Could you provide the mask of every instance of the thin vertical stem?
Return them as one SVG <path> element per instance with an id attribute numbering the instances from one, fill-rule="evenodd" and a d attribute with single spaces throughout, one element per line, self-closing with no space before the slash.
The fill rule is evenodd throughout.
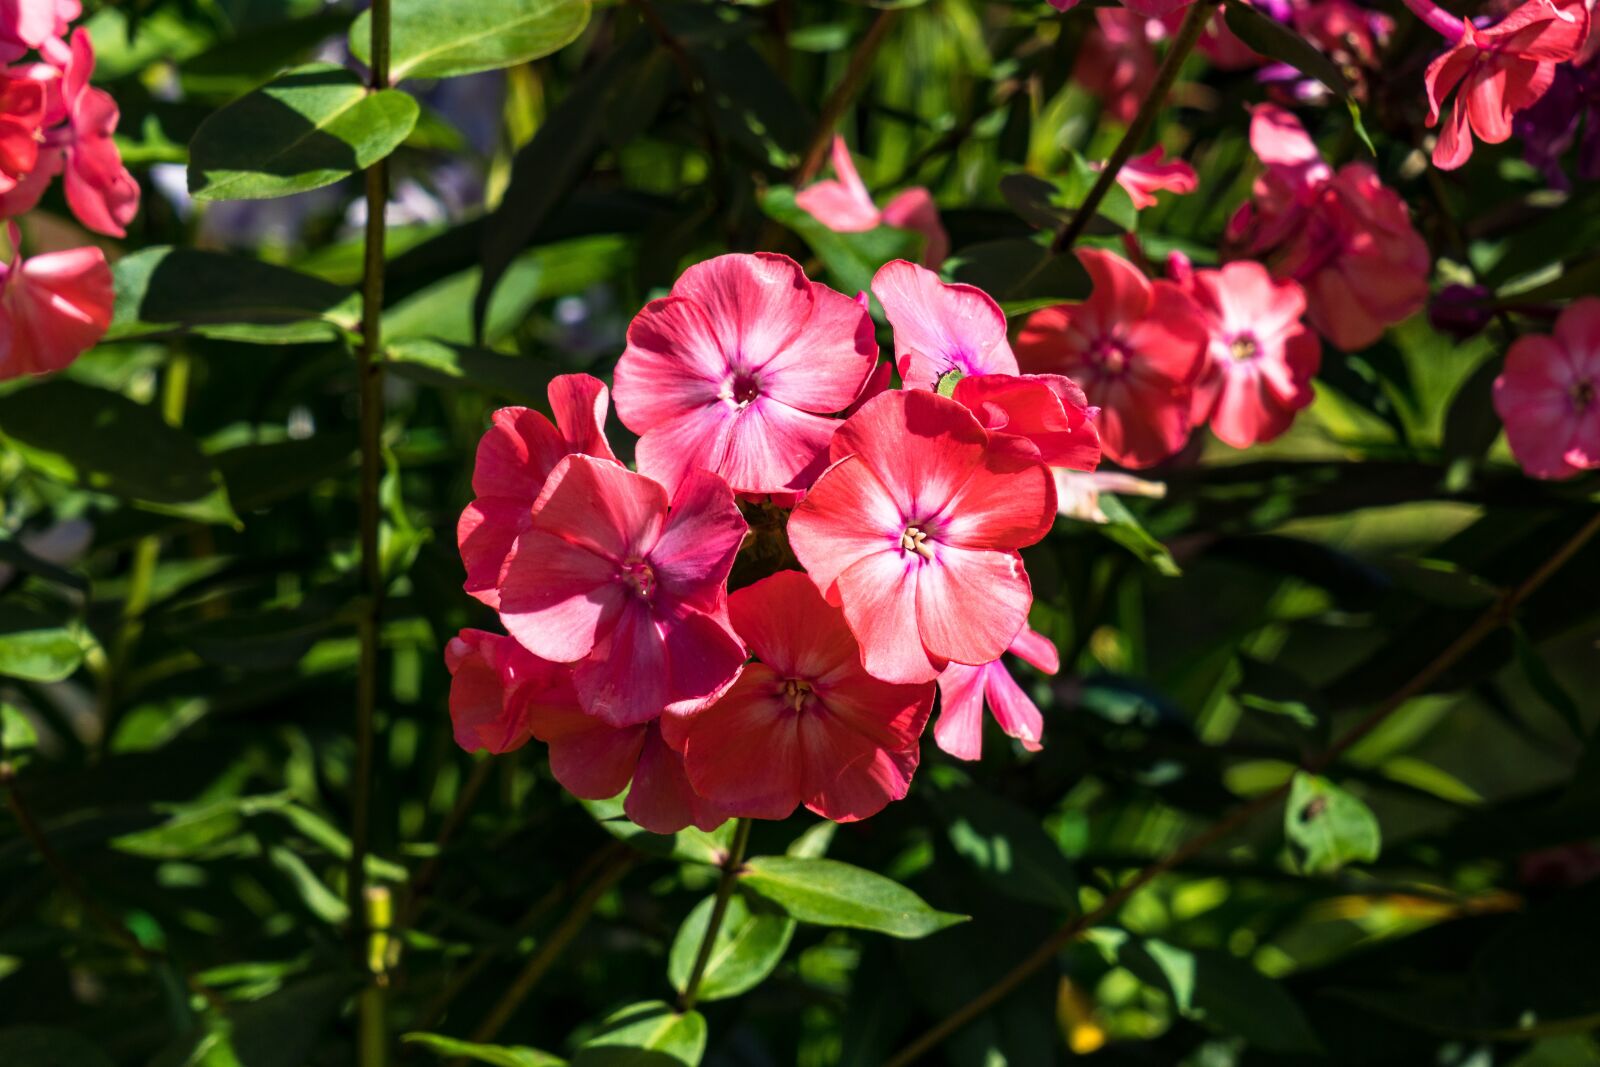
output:
<path id="1" fill-rule="evenodd" d="M 745 856 L 753 823 L 750 819 L 740 819 L 737 824 L 733 841 L 722 865 L 722 870 L 712 910 L 689 977 L 678 1003 L 680 1012 L 686 1012 L 694 1007 L 719 932 L 727 911 L 732 892 Z"/>
<path id="2" fill-rule="evenodd" d="M 383 408 L 382 314 L 384 297 L 385 219 L 388 181 L 386 160 L 379 160 L 366 170 L 365 181 L 367 215 L 362 293 L 362 335 L 358 355 L 360 422 L 360 577 L 363 602 L 358 625 L 360 646 L 356 716 L 357 761 L 353 785 L 351 847 L 347 889 L 352 938 L 358 954 L 365 950 L 365 862 L 369 850 L 375 714 L 378 682 L 379 632 L 383 594 L 382 564 L 379 549 Z M 391 0 L 373 0 L 371 7 L 371 87 L 374 92 L 389 87 Z"/>
<path id="3" fill-rule="evenodd" d="M 1197 0 L 1189 9 L 1175 39 L 1167 52 L 1151 90 L 1081 206 L 1058 232 L 1051 245 L 1051 251 L 1060 254 L 1070 250 L 1081 236 L 1123 168 L 1150 131 L 1157 116 L 1161 112 L 1182 67 L 1223 0 Z"/>

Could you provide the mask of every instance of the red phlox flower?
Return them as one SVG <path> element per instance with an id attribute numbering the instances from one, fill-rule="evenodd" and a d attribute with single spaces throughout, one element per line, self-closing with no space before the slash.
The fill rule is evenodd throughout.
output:
<path id="1" fill-rule="evenodd" d="M 1032 590 L 1017 549 L 1040 541 L 1052 526 L 1056 502 L 1048 467 L 1009 444 L 994 441 L 965 406 L 927 391 L 901 390 L 880 395 L 847 420 L 835 436 L 831 451 L 834 462 L 791 515 L 787 528 L 792 549 L 830 603 L 839 604 L 861 647 L 866 672 L 884 681 L 909 684 L 933 680 L 949 661 L 984 664 L 1000 656 L 1026 621 Z"/>
<path id="2" fill-rule="evenodd" d="M 0 188 L 0 215 L 13 217 L 33 210 L 56 175 L 62 175 L 69 208 L 86 228 L 109 236 L 122 237 L 138 209 L 141 188 L 123 164 L 113 138 L 120 117 L 116 103 L 109 94 L 88 84 L 96 61 L 88 33 L 81 28 L 73 32 L 69 53 L 61 67 L 37 63 L 28 68 L 29 76 L 42 82 L 46 98 L 45 131 L 34 170 L 9 189 Z"/>
<path id="3" fill-rule="evenodd" d="M 62 370 L 103 336 L 112 321 L 114 298 L 112 274 L 103 252 L 93 246 L 23 258 L 17 253 L 9 265 L 0 264 L 0 380 Z M 19 248 L 20 235 L 14 222 L 10 227 L 12 248 Z"/>
<path id="4" fill-rule="evenodd" d="M 745 648 L 729 630 L 725 617 L 725 583 L 747 528 L 726 482 L 705 470 L 689 473 L 671 499 L 660 483 L 608 461 L 584 455 L 568 455 L 552 470 L 528 528 L 517 537 L 500 580 L 500 616 L 508 631 L 532 653 L 556 662 L 576 663 L 575 682 L 583 710 L 615 727 L 644 723 L 667 711 L 688 712 L 715 700 L 734 681 L 745 659 Z"/>
<path id="5" fill-rule="evenodd" d="M 1210 338 L 1205 366 L 1195 386 L 1191 420 L 1197 426 L 1209 421 L 1214 433 L 1227 444 L 1240 449 L 1277 437 L 1289 428 L 1296 413 L 1315 399 L 1311 381 L 1321 363 L 1321 346 L 1317 336 L 1300 322 L 1307 306 L 1303 289 L 1293 280 L 1275 281 L 1263 265 L 1248 260 L 1229 263 L 1220 270 L 1193 271 L 1181 257 L 1175 257 L 1171 277 L 1194 300 Z"/>
<path id="6" fill-rule="evenodd" d="M 1044 309 L 1029 317 L 1018 338 L 1019 361 L 1028 372 L 1066 374 L 1083 387 L 1089 402 L 1098 405 L 1097 427 L 1106 456 L 1125 467 L 1148 467 L 1180 451 L 1190 435 L 1191 388 L 1203 367 L 1208 337 L 1194 303 L 1170 281 L 1149 281 L 1138 268 L 1115 254 L 1097 249 L 1080 249 L 1077 254 L 1095 283 L 1090 298 L 1079 305 Z"/>
<path id="7" fill-rule="evenodd" d="M 1507 351 L 1504 370 L 1494 383 L 1494 407 L 1505 425 L 1508 442 L 1514 456 L 1528 475 L 1544 479 L 1565 479 L 1600 466 L 1600 298 L 1586 297 L 1573 303 L 1559 316 L 1552 335 L 1522 335 Z"/>
<path id="8" fill-rule="evenodd" d="M 491 426 L 478 445 L 472 482 L 475 498 L 462 513 L 457 528 L 458 545 L 467 574 L 464 590 L 490 607 L 499 607 L 498 578 L 517 536 L 530 526 L 534 507 L 550 473 L 565 455 L 579 453 L 617 462 L 603 432 L 609 394 L 604 384 L 590 375 L 574 374 L 555 377 L 546 389 L 555 424 L 540 413 L 524 407 L 507 407 L 494 412 Z"/>
<path id="9" fill-rule="evenodd" d="M 882 266 L 873 277 L 872 288 L 893 328 L 896 365 L 906 389 L 933 390 L 944 375 L 955 369 L 966 376 L 986 374 L 1016 374 L 1019 368 L 1006 335 L 1006 317 L 996 302 L 986 293 L 971 285 L 942 283 L 935 273 L 900 259 Z"/>
<path id="10" fill-rule="evenodd" d="M 879 355 L 870 316 L 860 303 L 806 278 L 798 264 L 783 255 L 727 254 L 690 267 L 678 280 L 669 297 L 651 302 L 633 319 L 613 383 L 620 420 L 640 436 L 637 455 L 639 470 L 673 490 L 700 467 L 716 472 L 738 493 L 792 493 L 807 488 L 826 464 L 828 443 L 839 421 L 828 417 L 854 402 Z"/>
<path id="11" fill-rule="evenodd" d="M 31 50 L 37 50 L 50 61 L 59 64 L 65 63 L 68 48 L 63 39 L 70 23 L 82 14 L 81 0 L 0 0 L 0 62 L 11 62 Z"/>
<path id="12" fill-rule="evenodd" d="M 30 78 L 13 76 L 0 71 L 0 192 L 7 191 L 32 172 L 38 161 L 41 131 L 45 116 L 45 91 L 41 84 Z"/>
<path id="13" fill-rule="evenodd" d="M 455 740 L 462 749 L 471 753 L 482 749 L 499 755 L 522 747 L 532 734 L 531 722 L 535 707 L 578 708 L 571 665 L 553 663 L 533 655 L 510 637 L 473 629 L 464 629 L 445 646 L 445 661 L 452 678 L 449 705 Z"/>
<path id="14" fill-rule="evenodd" d="M 1558 64 L 1575 58 L 1588 36 L 1591 15 L 1582 0 L 1528 0 L 1495 25 L 1482 30 L 1462 18 L 1459 34 L 1449 49 L 1430 64 L 1426 74 L 1430 126 L 1438 125 L 1446 99 L 1454 92 L 1455 97 L 1433 153 L 1434 164 L 1442 169 L 1460 168 L 1472 155 L 1474 137 L 1488 144 L 1500 144 L 1511 138 L 1513 115 L 1536 104 L 1552 86 Z"/>
<path id="15" fill-rule="evenodd" d="M 1117 174 L 1117 182 L 1129 195 L 1135 208 L 1140 210 L 1158 204 L 1156 193 L 1166 190 L 1182 196 L 1192 193 L 1198 188 L 1198 177 L 1193 167 L 1184 160 L 1164 160 L 1164 151 L 1159 145 L 1143 154 L 1130 159 Z"/>
<path id="16" fill-rule="evenodd" d="M 729 594 L 729 612 L 734 628 L 756 657 L 721 701 L 694 715 L 663 720 L 664 732 L 681 749 L 693 788 L 735 816 L 784 819 L 800 805 L 836 822 L 864 819 L 906 795 L 919 758 L 918 740 L 931 713 L 934 684 L 895 684 L 879 680 L 863 670 L 860 648 L 840 609 L 827 603 L 810 578 L 796 571 L 784 571 Z"/>
<path id="17" fill-rule="evenodd" d="M 1124 125 L 1132 122 L 1144 100 L 1154 88 L 1159 63 L 1152 43 L 1166 35 L 1166 28 L 1160 20 L 1131 10 L 1098 7 L 1094 12 L 1096 23 L 1086 35 L 1073 74 L 1074 79 L 1088 92 L 1101 100 L 1107 114 Z"/>
<path id="18" fill-rule="evenodd" d="M 970 409 L 994 440 L 1013 438 L 1022 441 L 1049 466 L 1092 471 L 1101 461 L 1101 444 L 1093 420 L 1097 413 L 1076 383 L 1058 374 L 1036 375 L 982 375 L 960 379 L 953 392 L 953 399 Z"/>
<path id="19" fill-rule="evenodd" d="M 1335 172 L 1327 165 L 1297 119 L 1282 107 L 1266 104 L 1255 107 L 1251 127 L 1251 145 L 1267 167 L 1256 183 L 1252 202 L 1243 206 L 1228 225 L 1229 256 L 1261 259 L 1276 278 L 1297 280 L 1306 291 L 1310 324 L 1334 345 L 1346 351 L 1360 350 L 1376 341 L 1390 324 L 1402 321 L 1423 308 L 1428 296 L 1431 258 L 1427 244 L 1413 226 L 1405 203 L 1366 163 L 1349 163 Z"/>
<path id="20" fill-rule="evenodd" d="M 817 181 L 796 193 L 796 204 L 834 232 L 847 233 L 864 232 L 883 225 L 919 232 L 924 238 L 922 264 L 936 269 L 949 254 L 950 243 L 931 195 L 926 188 L 914 187 L 896 195 L 880 211 L 860 177 L 844 139 L 836 135 L 832 144 L 832 160 L 836 179 Z"/>
<path id="21" fill-rule="evenodd" d="M 987 664 L 974 666 L 952 663 L 938 677 L 942 708 L 933 732 L 940 749 L 961 760 L 981 759 L 984 706 L 988 708 L 1005 734 L 1016 739 L 1029 751 L 1040 750 L 1043 728 L 1043 715 L 1029 696 L 1021 689 L 1002 660 L 998 659 Z M 1060 667 L 1059 655 L 1052 642 L 1025 625 L 1007 650 L 1047 674 L 1056 674 Z"/>

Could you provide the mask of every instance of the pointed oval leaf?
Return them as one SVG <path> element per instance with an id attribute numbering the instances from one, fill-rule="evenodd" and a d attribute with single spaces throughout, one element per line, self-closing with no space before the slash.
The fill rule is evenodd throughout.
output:
<path id="1" fill-rule="evenodd" d="M 839 861 L 767 855 L 750 860 L 739 878 L 743 889 L 775 904 L 793 919 L 808 923 L 870 930 L 905 939 L 922 938 L 968 918 L 933 909 L 914 892 L 881 875 Z"/>
<path id="2" fill-rule="evenodd" d="M 737 996 L 759 985 L 781 962 L 796 927 L 795 921 L 763 903 L 753 908 L 744 898 L 736 895 L 730 899 L 698 989 L 698 1000 L 709 1001 Z M 673 941 L 668 962 L 669 980 L 680 993 L 686 989 L 715 903 L 715 897 L 707 897 L 690 913 Z"/>
<path id="3" fill-rule="evenodd" d="M 200 125 L 190 146 L 189 189 L 198 201 L 277 198 L 332 184 L 388 156 L 411 133 L 420 111 L 412 97 L 398 90 L 371 92 L 354 72 L 332 64 L 312 64 L 292 70 L 213 113 Z"/>
<path id="4" fill-rule="evenodd" d="M 468 1042 L 438 1034 L 415 1032 L 402 1035 L 402 1043 L 423 1048 L 442 1058 L 459 1059 L 491 1065 L 491 1067 L 563 1067 L 566 1061 L 549 1053 L 523 1046 L 501 1046 Z"/>
<path id="5" fill-rule="evenodd" d="M 572 1060 L 572 1067 L 698 1067 L 707 1043 L 707 1030 L 704 1018 L 697 1012 L 679 1013 L 663 1002 L 650 1001 L 630 1005 L 607 1017 L 599 1033 L 585 1042 Z"/>
<path id="6" fill-rule="evenodd" d="M 1324 778 L 1300 771 L 1294 778 L 1285 813 L 1285 835 L 1303 851 L 1305 870 L 1315 873 L 1333 872 L 1351 861 L 1376 861 L 1381 850 L 1381 834 L 1377 818 L 1363 801 Z"/>
<path id="7" fill-rule="evenodd" d="M 410 77 L 445 78 L 514 66 L 555 52 L 575 39 L 586 26 L 591 12 L 588 0 L 474 0 L 470 3 L 441 3 L 436 0 L 395 0 L 391 28 L 391 77 L 395 82 Z M 371 14 L 362 12 L 350 29 L 350 50 L 362 63 L 370 62 Z"/>
<path id="8" fill-rule="evenodd" d="M 41 682 L 57 682 L 71 676 L 83 661 L 82 647 L 71 632 L 52 619 L 18 607 L 0 607 L 0 677 L 9 677 Z M 5 734 L 7 748 L 12 747 L 13 733 L 9 714 Z"/>

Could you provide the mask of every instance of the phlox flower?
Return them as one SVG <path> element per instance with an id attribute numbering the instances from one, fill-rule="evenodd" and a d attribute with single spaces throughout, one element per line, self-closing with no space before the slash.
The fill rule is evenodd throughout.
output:
<path id="1" fill-rule="evenodd" d="M 34 79 L 15 77 L 0 71 L 0 192 L 12 188 L 32 171 L 38 160 L 40 135 L 45 113 L 45 94 L 43 86 Z"/>
<path id="2" fill-rule="evenodd" d="M 452 676 L 450 708 L 456 742 L 465 750 L 502 754 L 522 747 L 533 736 L 548 744 L 552 774 L 571 794 L 586 799 L 607 799 L 631 786 L 623 809 L 630 819 L 651 832 L 672 833 L 692 824 L 710 831 L 726 819 L 726 814 L 694 794 L 684 773 L 681 757 L 663 742 L 658 722 L 618 728 L 585 714 L 579 705 L 570 665 L 552 663 L 533 655 L 510 637 L 470 629 L 463 631 L 446 646 L 446 664 Z"/>
<path id="3" fill-rule="evenodd" d="M 838 233 L 866 232 L 882 225 L 911 230 L 924 236 L 922 264 L 936 269 L 949 254 L 950 242 L 930 193 L 926 188 L 914 187 L 896 195 L 880 211 L 860 177 L 844 139 L 836 135 L 832 143 L 831 156 L 836 179 L 817 181 L 796 193 L 796 204 L 826 226 Z"/>
<path id="4" fill-rule="evenodd" d="M 31 50 L 37 50 L 51 62 L 60 63 L 65 61 L 67 46 L 63 41 L 70 22 L 82 15 L 81 0 L 0 0 L 0 62 L 11 62 Z"/>
<path id="5" fill-rule="evenodd" d="M 798 264 L 785 256 L 760 253 L 723 255 L 690 267 L 677 281 L 669 297 L 650 302 L 630 323 L 627 346 L 614 375 L 615 402 L 621 421 L 639 435 L 638 470 L 673 490 L 700 467 L 716 472 L 737 492 L 759 494 L 805 490 L 826 464 L 828 442 L 839 421 L 828 417 L 854 401 L 878 358 L 871 318 L 862 305 L 827 287 L 808 280 Z"/>
<path id="6" fill-rule="evenodd" d="M 1405 202 L 1365 163 L 1349 163 L 1335 171 L 1326 164 L 1294 114 L 1268 103 L 1254 108 L 1250 144 L 1267 168 L 1255 184 L 1252 201 L 1243 206 L 1228 225 L 1230 256 L 1258 259 L 1279 279 L 1295 279 L 1306 291 L 1310 324 L 1337 347 L 1352 352 L 1374 343 L 1389 326 L 1422 310 L 1428 295 L 1431 258 L 1427 244 L 1413 227 Z"/>
<path id="7" fill-rule="evenodd" d="M 500 580 L 500 616 L 508 631 L 531 652 L 551 661 L 577 664 L 574 680 L 583 710 L 614 727 L 644 723 L 667 711 L 691 711 L 717 698 L 736 679 L 746 651 L 725 623 L 725 583 L 747 527 L 724 480 L 704 470 L 690 473 L 671 497 L 658 482 L 608 461 L 584 455 L 568 455 L 553 468 L 529 526 L 516 539 Z"/>
<path id="8" fill-rule="evenodd" d="M 1067 518 L 1104 525 L 1111 521 L 1100 504 L 1102 494 L 1139 496 L 1158 499 L 1165 497 L 1167 490 L 1165 483 L 1147 480 L 1121 472 L 1111 471 L 1082 472 L 1055 468 L 1053 474 L 1057 490 L 1059 514 Z"/>
<path id="9" fill-rule="evenodd" d="M 1153 43 L 1167 35 L 1163 22 L 1135 11 L 1111 8 L 1098 8 L 1094 10 L 1095 24 L 1086 35 L 1073 74 L 1074 79 L 1088 92 L 1100 100 L 1108 115 L 1124 125 L 1131 123 L 1155 85 L 1158 63 Z"/>
<path id="10" fill-rule="evenodd" d="M 830 447 L 834 462 L 792 514 L 787 529 L 792 550 L 830 603 L 839 604 L 861 647 L 865 671 L 882 681 L 908 684 L 932 681 L 950 661 L 979 665 L 1000 657 L 1025 622 L 1032 598 L 1029 580 L 1017 550 L 1041 540 L 1052 525 L 1057 501 L 1047 466 L 1010 445 L 994 441 L 965 406 L 929 391 L 901 390 L 879 395 L 843 424 Z"/>
<path id="11" fill-rule="evenodd" d="M 62 65 L 34 64 L 27 68 L 28 76 L 42 83 L 46 101 L 43 139 L 34 169 L 9 189 L 0 187 L 0 216 L 14 217 L 34 209 L 54 177 L 61 174 L 68 206 L 84 226 L 98 233 L 118 237 L 126 236 L 126 226 L 137 213 L 141 188 L 123 164 L 113 137 L 119 121 L 119 109 L 110 94 L 88 84 L 96 61 L 88 33 L 80 28 L 73 33 L 67 55 Z"/>
<path id="12" fill-rule="evenodd" d="M 467 574 L 464 590 L 490 607 L 499 607 L 498 578 L 517 536 L 530 526 L 535 505 L 551 471 L 565 455 L 579 453 L 617 462 L 603 432 L 609 396 L 604 384 L 590 375 L 574 374 L 553 378 L 546 391 L 556 423 L 525 407 L 507 407 L 494 412 L 490 427 L 478 444 L 472 482 L 475 498 L 463 512 L 457 526 L 458 545 Z"/>
<path id="13" fill-rule="evenodd" d="M 1317 336 L 1300 322 L 1306 306 L 1304 291 L 1293 280 L 1275 281 L 1264 267 L 1252 261 L 1235 261 L 1218 270 L 1193 271 L 1181 256 L 1175 256 L 1171 276 L 1195 303 L 1210 339 L 1204 368 L 1195 385 L 1191 420 L 1196 426 L 1209 422 L 1214 433 L 1225 443 L 1240 449 L 1277 437 L 1289 428 L 1296 413 L 1315 399 L 1311 381 L 1321 363 L 1321 346 Z"/>
<path id="14" fill-rule="evenodd" d="M 1158 204 L 1157 193 L 1166 190 L 1182 196 L 1192 193 L 1198 188 L 1198 177 L 1193 167 L 1183 159 L 1165 160 L 1163 147 L 1157 146 L 1145 153 L 1128 160 L 1117 175 L 1117 182 L 1129 195 L 1135 208 L 1140 210 Z"/>
<path id="15" fill-rule="evenodd" d="M 943 376 L 954 369 L 967 376 L 985 374 L 1017 374 L 1018 365 L 1006 336 L 1006 318 L 996 301 L 975 286 L 943 283 L 934 272 L 899 259 L 882 266 L 873 277 L 872 288 L 893 328 L 896 365 L 906 389 L 933 390 Z"/>
<path id="16" fill-rule="evenodd" d="M 941 711 L 933 732 L 940 749 L 961 760 L 981 759 L 984 706 L 988 709 L 1005 734 L 1019 741 L 1029 752 L 1041 749 L 1043 714 L 1017 683 L 1001 659 L 977 666 L 952 663 L 939 675 L 938 684 L 941 696 Z M 1025 625 L 1007 650 L 1048 675 L 1059 671 L 1059 655 L 1052 642 Z"/>
<path id="17" fill-rule="evenodd" d="M 1503 373 L 1494 382 L 1494 407 L 1504 423 L 1512 454 L 1530 476 L 1546 479 L 1565 479 L 1600 466 L 1600 298 L 1586 297 L 1575 302 L 1559 316 L 1552 335 L 1523 335 L 1508 349 Z"/>
<path id="18" fill-rule="evenodd" d="M 112 321 L 114 298 L 112 274 L 102 251 L 94 246 L 23 258 L 17 252 L 9 265 L 0 264 L 0 380 L 61 370 L 101 339 Z M 14 223 L 10 227 L 13 250 L 19 246 L 19 231 Z"/>
<path id="19" fill-rule="evenodd" d="M 1558 64 L 1573 59 L 1587 39 L 1591 16 L 1583 0 L 1527 0 L 1494 26 L 1479 30 L 1469 19 L 1454 20 L 1425 0 L 1411 0 L 1410 6 L 1422 9 L 1423 16 L 1452 41 L 1450 48 L 1431 63 L 1426 73 L 1430 126 L 1438 126 L 1446 99 L 1455 94 L 1448 119 L 1444 124 L 1433 154 L 1434 164 L 1442 169 L 1460 168 L 1472 155 L 1474 137 L 1488 144 L 1504 143 L 1513 133 L 1513 115 L 1536 104 L 1552 86 Z"/>
<path id="20" fill-rule="evenodd" d="M 992 375 L 966 377 L 957 382 L 951 397 L 968 408 L 995 440 L 1017 439 L 1050 467 L 1092 471 L 1101 461 L 1101 443 L 1093 421 L 1098 411 L 1089 405 L 1082 389 L 1069 379 L 1059 375 Z"/>
<path id="21" fill-rule="evenodd" d="M 1114 253 L 1096 249 L 1080 249 L 1077 254 L 1094 282 L 1090 298 L 1079 305 L 1048 308 L 1031 315 L 1018 337 L 1019 361 L 1028 372 L 1066 374 L 1083 387 L 1089 402 L 1099 406 L 1097 424 L 1105 455 L 1125 467 L 1146 468 L 1178 452 L 1189 438 L 1192 387 L 1203 367 L 1208 337 L 1193 302 L 1169 280 L 1149 281 L 1139 269 Z"/>
<path id="22" fill-rule="evenodd" d="M 906 795 L 919 758 L 918 741 L 930 715 L 934 684 L 894 684 L 872 677 L 862 666 L 860 648 L 840 609 L 827 603 L 807 575 L 786 570 L 729 594 L 729 614 L 734 628 L 756 657 L 721 701 L 691 716 L 663 720 L 665 734 L 681 749 L 693 789 L 736 816 L 783 819 L 801 805 L 826 818 L 844 823 L 865 818 Z"/>

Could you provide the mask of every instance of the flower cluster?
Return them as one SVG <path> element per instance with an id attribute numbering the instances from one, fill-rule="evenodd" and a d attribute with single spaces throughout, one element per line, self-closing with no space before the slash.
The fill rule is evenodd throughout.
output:
<path id="1" fill-rule="evenodd" d="M 0 9 L 0 74 L 0 217 L 12 220 L 34 209 L 59 175 L 68 206 L 85 228 L 109 236 L 123 236 L 139 205 L 140 187 L 123 165 L 113 139 L 120 112 L 108 93 L 89 85 L 96 59 L 87 33 L 81 28 L 68 35 L 71 21 L 81 13 L 79 0 L 14 0 Z M 10 224 L 11 263 L 0 267 L 0 380 L 62 369 L 101 337 L 109 324 L 112 310 L 112 278 L 102 250 L 91 246 L 21 259 L 19 227 Z"/>
<path id="2" fill-rule="evenodd" d="M 1044 538 L 1058 513 L 1053 468 L 1092 471 L 1101 460 L 1095 413 L 1074 381 L 1054 374 L 1020 375 L 1002 311 L 988 295 L 901 260 L 882 267 L 872 286 L 894 330 L 895 365 L 882 364 L 867 305 L 812 281 L 786 256 L 726 255 L 688 269 L 668 294 L 635 317 L 615 377 L 617 416 L 639 437 L 636 472 L 619 463 L 603 432 L 610 401 L 606 386 L 585 374 L 557 377 L 548 389 L 553 420 L 524 408 L 498 411 L 478 450 L 473 499 L 457 527 L 469 593 L 497 611 L 507 635 L 465 630 L 447 648 L 455 736 L 464 748 L 504 752 L 537 738 L 548 743 L 553 774 L 576 796 L 603 799 L 628 788 L 625 810 L 637 824 L 660 833 L 735 817 L 782 818 L 801 806 L 840 822 L 869 816 L 907 792 L 937 691 L 945 695 L 935 741 L 960 758 L 978 758 L 985 701 L 1005 732 L 1031 748 L 1040 745 L 1043 718 L 1000 661 L 1009 651 L 1052 673 L 1058 665 L 1050 642 L 1026 627 L 1033 593 L 1019 550 Z M 761 537 L 778 537 L 783 565 L 730 592 L 728 582 L 741 547 L 770 560 Z M 746 515 L 788 515 L 753 532 Z"/>

